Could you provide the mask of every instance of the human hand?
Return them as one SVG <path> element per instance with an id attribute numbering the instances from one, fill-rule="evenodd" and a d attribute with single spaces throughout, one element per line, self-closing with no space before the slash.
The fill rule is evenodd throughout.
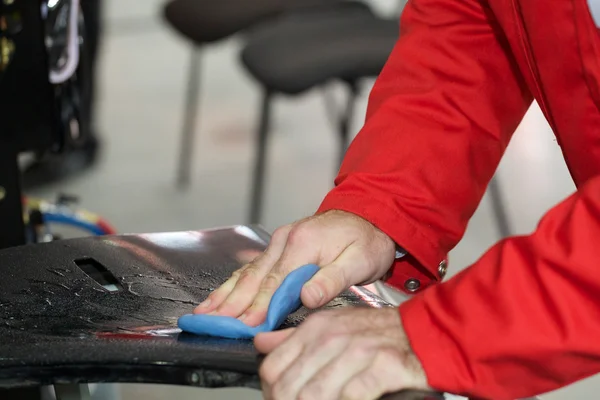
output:
<path id="1" fill-rule="evenodd" d="M 267 355 L 259 369 L 264 398 L 270 400 L 318 399 L 323 400 L 375 400 L 385 394 L 405 389 L 430 390 L 425 374 L 419 361 L 411 349 L 403 329 L 398 310 L 394 308 L 376 309 L 347 308 L 317 313 L 311 316 L 297 328 L 258 334 L 254 342 L 258 351 Z"/>
<path id="2" fill-rule="evenodd" d="M 326 304 L 350 286 L 369 284 L 382 277 L 392 265 L 395 255 L 395 244 L 388 236 L 364 219 L 348 212 L 334 210 L 304 219 L 276 230 L 266 251 L 260 256 L 234 273 L 224 284 L 210 294 L 208 298 L 195 309 L 193 313 L 222 315 L 238 318 L 248 325 L 255 326 L 264 322 L 271 298 L 286 276 L 292 271 L 306 264 L 316 264 L 322 268 L 302 289 L 301 298 L 304 305 L 310 308 L 316 308 Z"/>

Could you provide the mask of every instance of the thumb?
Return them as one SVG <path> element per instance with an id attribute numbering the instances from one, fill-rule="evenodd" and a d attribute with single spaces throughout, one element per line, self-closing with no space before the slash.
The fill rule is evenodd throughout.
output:
<path id="1" fill-rule="evenodd" d="M 294 332 L 295 328 L 291 328 L 287 329 L 277 331 L 261 333 L 257 334 L 254 340 L 254 344 L 258 352 L 262 354 L 267 354 L 271 352 L 281 344 Z"/>
<path id="2" fill-rule="evenodd" d="M 368 265 L 360 255 L 348 248 L 331 263 L 321 268 L 314 277 L 307 282 L 302 289 L 301 296 L 302 303 L 309 308 L 318 308 L 329 302 L 351 286 L 367 281 L 372 274 L 367 267 Z"/>

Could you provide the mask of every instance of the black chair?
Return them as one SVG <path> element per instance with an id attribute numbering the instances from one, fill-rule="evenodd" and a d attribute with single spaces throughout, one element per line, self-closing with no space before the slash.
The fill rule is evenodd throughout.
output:
<path id="1" fill-rule="evenodd" d="M 348 145 L 350 135 L 349 124 L 352 118 L 354 102 L 359 92 L 359 83 L 362 78 L 376 77 L 383 67 L 398 37 L 399 31 L 398 19 L 390 20 L 381 19 L 371 14 L 348 12 L 342 14 L 331 10 L 316 17 L 300 13 L 284 15 L 268 25 L 253 30 L 241 55 L 242 62 L 250 74 L 264 88 L 257 137 L 258 145 L 254 171 L 249 220 L 251 224 L 260 222 L 268 141 L 271 106 L 274 95 L 281 94 L 294 96 L 335 79 L 346 83 L 349 90 L 346 108 L 337 122 L 339 141 L 338 159 L 340 164 Z M 493 216 L 500 237 L 510 236 L 512 232 L 498 179 L 494 177 L 488 188 Z"/>
<path id="2" fill-rule="evenodd" d="M 195 124 L 198 107 L 198 96 L 200 88 L 200 65 L 201 49 L 205 46 L 229 37 L 284 13 L 303 11 L 317 14 L 323 9 L 330 9 L 341 10 L 348 8 L 360 10 L 365 13 L 370 13 L 369 7 L 359 1 L 341 0 L 241 0 L 169 0 L 164 9 L 164 16 L 167 22 L 178 32 L 193 43 L 193 47 L 189 69 L 183 123 L 181 148 L 178 162 L 177 183 L 180 188 L 185 188 L 189 186 Z"/>
<path id="3" fill-rule="evenodd" d="M 383 67 L 397 39 L 399 32 L 398 20 L 385 20 L 370 14 L 353 11 L 342 13 L 331 10 L 317 16 L 298 12 L 281 16 L 268 24 L 252 30 L 248 35 L 247 43 L 241 53 L 241 59 L 248 72 L 264 88 L 257 135 L 258 145 L 255 162 L 249 219 L 250 223 L 260 223 L 272 99 L 277 95 L 295 96 L 336 79 L 347 84 L 349 94 L 344 111 L 337 121 L 339 140 L 338 160 L 343 159 L 350 137 L 350 124 L 356 98 L 360 92 L 360 81 L 365 78 L 377 77 Z"/>
<path id="4" fill-rule="evenodd" d="M 399 28 L 397 19 L 387 20 L 375 17 L 369 8 L 361 2 L 338 0 L 265 0 L 249 2 L 230 0 L 220 2 L 193 0 L 170 0 L 165 9 L 165 18 L 182 34 L 193 41 L 195 47 L 190 68 L 178 177 L 180 188 L 189 185 L 195 120 L 198 104 L 199 78 L 199 47 L 245 30 L 249 39 L 240 56 L 249 73 L 262 85 L 264 94 L 261 106 L 249 217 L 248 223 L 259 223 L 262 201 L 272 98 L 277 94 L 296 95 L 336 79 L 346 83 L 349 90 L 346 108 L 336 121 L 340 142 L 338 157 L 340 163 L 349 142 L 349 126 L 356 97 L 359 93 L 359 81 L 364 78 L 376 77 L 384 66 L 398 36 Z M 488 187 L 497 228 L 502 237 L 509 236 L 512 232 L 504 205 L 499 182 L 494 178 Z M 403 0 L 398 3 L 399 13 L 407 1 Z"/>

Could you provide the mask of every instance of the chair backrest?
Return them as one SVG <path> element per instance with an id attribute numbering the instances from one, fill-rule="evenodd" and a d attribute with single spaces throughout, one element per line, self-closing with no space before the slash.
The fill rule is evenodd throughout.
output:
<path id="1" fill-rule="evenodd" d="M 171 25 L 182 34 L 198 44 L 208 43 L 220 40 L 246 29 L 266 19 L 291 10 L 297 10 L 337 3 L 344 0 L 222 0 L 218 1 L 210 0 L 169 0 L 164 9 L 164 16 Z"/>

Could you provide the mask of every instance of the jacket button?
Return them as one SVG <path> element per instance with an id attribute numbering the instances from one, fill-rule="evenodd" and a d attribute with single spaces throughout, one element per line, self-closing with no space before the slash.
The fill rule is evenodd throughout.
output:
<path id="1" fill-rule="evenodd" d="M 440 278 L 444 278 L 447 272 L 447 262 L 444 260 L 440 262 L 438 267 L 438 271 Z"/>
<path id="2" fill-rule="evenodd" d="M 408 279 L 405 283 L 404 285 L 405 289 L 411 292 L 414 292 L 418 290 L 420 286 L 420 284 L 419 280 L 415 279 Z"/>

